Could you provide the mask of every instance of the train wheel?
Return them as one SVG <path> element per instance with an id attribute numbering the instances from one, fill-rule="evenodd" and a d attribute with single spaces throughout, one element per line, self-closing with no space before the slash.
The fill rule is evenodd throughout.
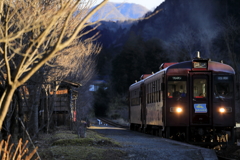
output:
<path id="1" fill-rule="evenodd" d="M 147 133 L 147 128 L 143 126 L 142 131 L 143 133 Z"/>
<path id="2" fill-rule="evenodd" d="M 150 128 L 150 134 L 153 135 L 154 135 L 154 129 L 152 128 Z"/>
<path id="3" fill-rule="evenodd" d="M 165 130 L 165 138 L 170 138 L 170 127 L 166 127 Z"/>
<path id="4" fill-rule="evenodd" d="M 136 131 L 137 127 L 134 123 L 133 130 L 134 131 Z"/>
<path id="5" fill-rule="evenodd" d="M 154 135 L 157 136 L 159 135 L 159 133 L 158 129 L 154 129 Z"/>
<path id="6" fill-rule="evenodd" d="M 162 137 L 163 137 L 162 130 L 163 129 L 158 129 L 157 132 L 157 136 Z"/>
<path id="7" fill-rule="evenodd" d="M 231 127 L 231 129 L 229 138 L 230 142 L 229 140 L 230 144 L 234 144 L 236 140 L 235 137 L 236 139 L 235 130 L 234 132 L 234 127 Z"/>
<path id="8" fill-rule="evenodd" d="M 130 130 L 134 130 L 134 126 L 131 122 L 130 126 Z"/>
<path id="9" fill-rule="evenodd" d="M 141 126 L 138 126 L 137 131 L 140 132 L 142 131 Z"/>
<path id="10" fill-rule="evenodd" d="M 186 132 L 185 139 L 186 142 L 189 142 L 189 127 L 186 127 L 186 131 L 184 132 Z"/>

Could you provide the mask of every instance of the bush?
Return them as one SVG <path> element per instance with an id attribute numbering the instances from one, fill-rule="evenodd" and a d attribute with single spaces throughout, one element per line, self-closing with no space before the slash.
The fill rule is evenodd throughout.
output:
<path id="1" fill-rule="evenodd" d="M 112 115 L 111 116 L 112 119 L 117 119 L 121 117 L 119 114 L 114 114 Z"/>
<path id="2" fill-rule="evenodd" d="M 98 90 L 94 93 L 94 105 L 95 115 L 98 116 L 105 117 L 107 114 L 109 108 L 108 104 L 109 106 L 109 101 L 108 92 L 105 85 L 101 85 L 103 86 L 100 86 Z"/>

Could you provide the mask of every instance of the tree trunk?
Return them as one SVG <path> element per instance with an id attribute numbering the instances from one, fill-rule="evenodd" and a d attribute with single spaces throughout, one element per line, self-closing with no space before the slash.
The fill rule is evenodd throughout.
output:
<path id="1" fill-rule="evenodd" d="M 46 131 L 48 135 L 49 131 L 49 122 L 50 124 L 49 118 L 50 120 L 49 115 L 50 117 L 49 108 L 49 95 L 50 94 L 46 93 L 47 97 L 46 95 L 46 103 L 45 101 L 46 105 L 45 107 L 46 111 L 45 115 L 46 119 L 46 124 L 47 122 L 46 127 Z"/>
<path id="2" fill-rule="evenodd" d="M 38 109 L 40 102 L 41 89 L 41 85 L 38 84 L 33 86 L 36 86 L 34 92 L 35 90 L 34 96 L 34 100 L 32 106 L 32 112 L 33 110 L 32 118 L 33 122 L 32 120 L 33 126 L 33 133 L 34 135 L 38 135 Z"/>
<path id="3" fill-rule="evenodd" d="M 2 97 L 1 96 L 0 107 L 1 107 L 0 110 L 0 131 L 2 128 L 3 122 L 6 116 L 10 105 L 12 100 L 12 98 L 17 87 L 12 86 L 8 85 L 4 91 Z"/>
<path id="4" fill-rule="evenodd" d="M 19 89 L 20 89 L 19 87 L 15 93 L 17 96 L 18 108 L 18 112 L 16 116 L 21 119 L 23 119 L 23 114 L 24 116 L 23 109 L 23 102 L 21 93 Z M 22 127 L 21 122 L 20 123 L 19 119 L 18 120 L 18 125 L 17 123 L 18 129 L 18 138 L 23 138 L 24 131 Z"/>
<path id="5" fill-rule="evenodd" d="M 11 106 L 12 111 L 10 112 L 13 112 L 9 114 L 11 114 L 10 117 L 11 118 L 10 125 L 10 133 L 12 138 L 10 139 L 15 143 L 19 142 L 18 141 L 18 119 L 15 117 L 18 117 L 19 106 L 17 94 L 14 94 L 12 102 L 12 108 Z"/>

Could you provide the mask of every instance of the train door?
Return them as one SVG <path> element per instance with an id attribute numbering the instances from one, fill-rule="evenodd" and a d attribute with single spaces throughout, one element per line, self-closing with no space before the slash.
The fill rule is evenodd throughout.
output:
<path id="1" fill-rule="evenodd" d="M 195 73 L 197 72 L 193 72 L 191 73 L 190 74 L 190 120 L 190 124 L 191 126 L 204 125 L 209 125 L 212 123 L 211 120 L 211 106 L 210 108 L 211 96 L 210 88 L 211 82 L 211 73 L 207 72 L 201 72 Z"/>
<path id="2" fill-rule="evenodd" d="M 146 93 L 145 85 L 143 84 L 141 84 L 140 94 L 141 102 L 141 118 L 142 124 L 143 126 L 141 127 L 145 128 L 146 126 L 146 95 L 145 97 Z"/>

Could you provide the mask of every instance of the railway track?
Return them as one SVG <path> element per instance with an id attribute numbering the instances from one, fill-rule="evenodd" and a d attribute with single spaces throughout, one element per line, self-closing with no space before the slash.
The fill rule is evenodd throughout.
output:
<path id="1" fill-rule="evenodd" d="M 99 117 L 96 118 L 102 122 L 102 123 L 107 124 L 114 127 L 124 128 L 128 129 L 129 127 L 130 126 L 123 125 L 113 121 L 107 118 Z"/>
<path id="2" fill-rule="evenodd" d="M 122 128 L 129 129 L 129 126 L 123 125 L 113 121 L 107 118 L 100 117 L 96 118 L 101 121 L 102 124 L 106 124 L 110 126 Z M 223 157 L 221 154 L 221 156 L 217 154 L 216 154 L 219 160 L 238 160 L 233 158 Z"/>
<path id="3" fill-rule="evenodd" d="M 236 159 L 230 158 L 219 156 L 217 154 L 218 160 L 238 160 Z"/>

